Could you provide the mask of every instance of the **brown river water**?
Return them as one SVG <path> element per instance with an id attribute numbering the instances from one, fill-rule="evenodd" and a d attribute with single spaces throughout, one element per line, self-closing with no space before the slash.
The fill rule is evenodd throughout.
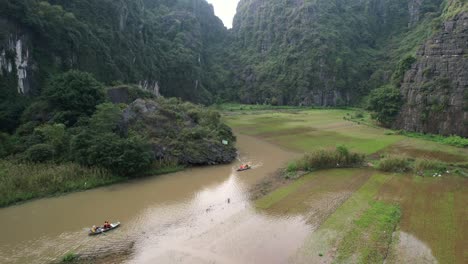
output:
<path id="1" fill-rule="evenodd" d="M 130 263 L 285 263 L 300 247 L 313 228 L 307 224 L 305 216 L 283 214 L 279 215 L 265 214 L 255 209 L 249 199 L 249 189 L 263 178 L 273 173 L 297 155 L 255 138 L 238 134 L 238 148 L 242 162 L 251 161 L 255 167 L 251 170 L 239 173 L 234 169 L 240 162 L 222 166 L 195 168 L 172 174 L 144 179 L 64 196 L 37 200 L 16 206 L 0 209 L 0 263 L 48 263 L 58 260 L 69 251 L 92 255 L 132 248 L 130 255 L 123 258 L 120 262 Z M 123 222 L 120 228 L 101 236 L 91 237 L 87 235 L 88 228 L 94 224 L 102 224 L 104 220 Z"/>

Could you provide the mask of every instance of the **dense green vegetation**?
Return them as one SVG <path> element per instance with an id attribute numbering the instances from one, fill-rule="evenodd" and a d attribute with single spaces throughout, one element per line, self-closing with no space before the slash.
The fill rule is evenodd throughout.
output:
<path id="1" fill-rule="evenodd" d="M 0 206 L 6 206 L 12 203 L 38 197 L 91 188 L 134 177 L 172 172 L 191 164 L 214 164 L 228 162 L 233 159 L 235 139 L 229 127 L 221 123 L 220 116 L 216 111 L 176 99 L 153 99 L 147 93 L 135 93 L 129 89 L 128 93 L 144 96 L 130 105 L 110 103 L 105 94 L 104 85 L 96 80 L 91 74 L 77 71 L 71 71 L 53 76 L 44 88 L 41 95 L 35 98 L 30 106 L 22 113 L 19 126 L 13 134 L 1 133 L 0 154 L 4 160 L 0 160 Z M 222 144 L 222 140 L 230 140 L 228 145 Z M 151 107 L 144 111 L 141 107 Z"/>
<path id="2" fill-rule="evenodd" d="M 22 124 L 4 145 L 4 149 L 10 149 L 7 153 L 14 156 L 18 159 L 30 162 L 53 162 L 58 163 L 66 161 L 76 162 L 86 166 L 98 166 L 106 168 L 119 175 L 128 175 L 140 173 L 151 164 L 151 156 L 148 143 L 136 135 L 125 135 L 118 130 L 118 125 L 121 119 L 122 111 L 119 106 L 105 103 L 104 87 L 89 74 L 75 71 L 71 71 L 52 78 L 48 85 L 44 89 L 42 94 L 24 113 L 22 117 Z"/>
<path id="3" fill-rule="evenodd" d="M 212 102 L 218 88 L 222 86 L 226 74 L 220 65 L 223 44 L 227 31 L 205 0 L 179 0 L 175 1 L 159 0 L 136 1 L 132 0 L 115 1 L 103 0 L 99 1 L 87 0 L 1 0 L 0 5 L 0 17 L 12 22 L 11 28 L 19 25 L 29 33 L 31 56 L 39 67 L 33 69 L 35 92 L 39 91 L 44 82 L 51 74 L 72 69 L 77 69 L 93 73 L 99 81 L 109 84 L 118 82 L 129 83 L 140 83 L 145 86 L 154 86 L 158 83 L 162 93 L 167 96 L 175 96 L 194 101 L 208 103 Z M 8 40 L 9 27 L 0 32 L 0 49 Z M 8 80 L 0 80 L 0 84 L 8 84 Z"/>
<path id="4" fill-rule="evenodd" d="M 381 123 L 387 126 L 391 125 L 394 120 L 398 114 L 400 110 L 403 103 L 401 97 L 400 92 L 397 88 L 390 86 L 383 86 L 383 87 L 373 90 L 368 97 L 368 104 L 367 109 L 373 112 L 372 117 Z"/>
<path id="5" fill-rule="evenodd" d="M 12 23 L 5 26 L 5 31 L 0 31 L 0 43 L 7 40 L 9 31 L 18 24 L 31 33 L 32 57 L 40 67 L 34 69 L 33 93 L 37 93 L 52 73 L 75 69 L 91 72 L 103 83 L 139 83 L 151 90 L 159 86 L 161 94 L 204 103 L 220 102 L 230 100 L 254 103 L 305 105 L 329 105 L 338 106 L 356 103 L 373 89 L 389 83 L 398 86 L 404 74 L 414 61 L 416 49 L 439 28 L 441 22 L 466 9 L 466 2 L 459 0 L 426 0 L 419 7 L 419 20 L 408 27 L 411 18 L 406 0 L 391 1 L 371 0 L 334 1 L 274 2 L 240 1 L 232 32 L 228 32 L 205 0 L 84 1 L 44 0 L 2 0 L 0 15 Z M 16 82 L 14 74 L 0 77 L 0 89 L 16 91 Z M 21 108 L 21 101 L 11 105 L 1 105 L 13 117 Z"/>
<path id="6" fill-rule="evenodd" d="M 462 10 L 457 1 L 447 1 L 437 0 L 423 1 L 419 9 L 419 20 L 409 25 L 412 18 L 406 0 L 390 1 L 368 0 L 364 1 L 354 0 L 345 2 L 320 0 L 299 2 L 295 1 L 284 2 L 272 1 L 264 2 L 244 0 L 240 2 L 233 29 L 235 39 L 230 60 L 234 63 L 235 75 L 241 77 L 232 84 L 238 92 L 239 100 L 249 103 L 265 103 L 320 105 L 329 105 L 338 106 L 356 103 L 371 90 L 390 83 L 396 86 L 400 84 L 404 74 L 415 61 L 416 49 L 440 27 L 440 16 L 447 13 L 447 6 L 458 6 L 457 11 Z"/>
<path id="7" fill-rule="evenodd" d="M 429 0 L 421 2 L 416 14 L 411 13 L 406 0 L 389 1 L 375 0 L 328 1 L 324 0 L 299 2 L 262 2 L 246 0 L 240 2 L 233 29 L 228 32 L 205 0 L 83 1 L 46 0 L 2 0 L 0 16 L 6 19 L 4 30 L 0 31 L 0 48 L 7 46 L 9 33 L 19 26 L 27 35 L 25 46 L 29 48 L 31 60 L 37 67 L 30 67 L 31 94 L 38 94 L 53 74 L 73 69 L 90 72 L 106 85 L 128 83 L 140 84 L 150 91 L 206 104 L 230 101 L 276 105 L 348 106 L 357 104 L 374 89 L 379 88 L 369 96 L 376 104 L 391 96 L 389 103 L 380 108 L 375 104 L 370 106 L 377 120 L 387 126 L 394 120 L 402 104 L 396 94 L 405 73 L 416 60 L 416 49 L 440 28 L 441 23 L 466 9 L 466 0 Z M 13 64 L 13 73 L 0 75 L 1 102 L 0 107 L 0 122 L 3 131 L 13 132 L 18 125 L 21 113 L 31 101 L 16 95 L 15 51 L 6 49 L 5 58 Z"/>
<path id="8" fill-rule="evenodd" d="M 72 252 L 70 252 L 68 253 L 62 257 L 62 263 L 67 263 L 75 261 L 78 257 L 78 255 Z"/>

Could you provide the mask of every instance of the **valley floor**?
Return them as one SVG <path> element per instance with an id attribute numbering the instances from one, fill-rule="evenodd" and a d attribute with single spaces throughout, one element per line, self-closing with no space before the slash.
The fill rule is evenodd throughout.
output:
<path id="1" fill-rule="evenodd" d="M 468 263 L 468 255 L 466 251 L 466 240 L 468 236 L 468 181 L 465 168 L 468 161 L 468 149 L 449 146 L 434 142 L 397 135 L 383 129 L 366 125 L 364 118 L 360 123 L 348 121 L 357 113 L 353 110 L 305 110 L 283 109 L 284 110 L 228 111 L 225 116 L 227 123 L 240 133 L 251 135 L 297 152 L 308 152 L 321 148 L 333 148 L 339 145 L 344 145 L 355 151 L 367 154 L 370 161 L 370 168 L 324 170 L 310 173 L 291 181 L 270 179 L 264 186 L 274 186 L 274 190 L 256 200 L 257 210 L 273 215 L 305 215 L 314 231 L 307 237 L 302 247 L 288 262 L 295 263 Z M 446 171 L 436 178 L 431 174 L 399 173 L 382 173 L 371 167 L 384 155 L 406 156 L 411 159 L 422 159 L 449 164 L 462 169 L 457 173 Z"/>
<path id="2" fill-rule="evenodd" d="M 1 233 L 0 240 L 0 263 L 16 263 L 61 261 L 62 255 L 79 256 L 72 263 L 308 263 L 467 263 L 466 242 L 468 235 L 468 149 L 454 147 L 427 140 L 408 137 L 370 125 L 367 114 L 362 118 L 353 118 L 360 110 L 288 109 L 225 110 L 223 119 L 235 130 L 238 138 L 239 161 L 231 165 L 192 168 L 170 175 L 148 178 L 60 197 L 38 200 L 0 210 Z M 320 149 L 334 148 L 343 144 L 353 151 L 367 154 L 366 167 L 331 169 L 285 176 L 283 170 L 277 170 L 304 153 Z M 446 166 L 451 170 L 438 171 L 435 178 L 432 170 L 390 174 L 378 170 L 381 157 L 388 155 L 406 156 L 413 160 L 422 159 Z M 88 237 L 88 225 L 107 218 L 122 220 L 122 227 L 102 237 Z M 253 169 L 237 173 L 236 168 L 244 162 L 253 162 Z M 50 220 L 53 216 L 62 220 L 51 224 Z M 23 226 L 32 227 L 24 232 L 19 232 Z M 32 249 L 27 252 L 22 251 L 25 245 Z M 96 207 L 96 201 L 107 205 Z"/>

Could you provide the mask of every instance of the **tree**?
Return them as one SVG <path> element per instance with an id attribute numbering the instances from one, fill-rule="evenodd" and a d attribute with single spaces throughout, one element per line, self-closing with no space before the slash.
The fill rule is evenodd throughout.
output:
<path id="1" fill-rule="evenodd" d="M 368 102 L 367 109 L 373 112 L 372 117 L 386 126 L 390 126 L 395 119 L 399 112 L 403 103 L 401 95 L 399 90 L 393 86 L 389 85 L 386 85 L 374 90 L 370 94 L 368 98 Z"/>
<path id="2" fill-rule="evenodd" d="M 105 94 L 103 85 L 94 78 L 91 74 L 74 70 L 55 76 L 45 88 L 43 94 L 44 98 L 48 101 L 51 108 L 55 113 L 55 120 L 63 122 L 67 125 L 73 125 L 80 116 L 91 116 L 95 111 L 97 105 L 103 103 L 105 100 Z"/>
<path id="3" fill-rule="evenodd" d="M 90 120 L 90 126 L 94 131 L 103 132 L 116 132 L 118 124 L 122 117 L 122 111 L 118 106 L 111 103 L 105 103 L 97 106 L 96 112 L 93 115 Z"/>
<path id="4" fill-rule="evenodd" d="M 0 158 L 2 158 L 8 155 L 9 154 L 10 144 L 10 136 L 9 134 L 0 132 Z"/>
<path id="5" fill-rule="evenodd" d="M 410 56 L 405 57 L 404 59 L 400 61 L 396 70 L 392 78 L 395 84 L 398 85 L 402 82 L 405 74 L 411 67 L 416 61 L 416 58 L 410 55 Z"/>
<path id="6" fill-rule="evenodd" d="M 25 159 L 31 162 L 45 162 L 51 160 L 53 160 L 55 152 L 54 147 L 48 144 L 38 144 L 29 148 L 25 153 Z"/>
<path id="7" fill-rule="evenodd" d="M 34 132 L 40 135 L 45 143 L 53 147 L 54 151 L 57 156 L 61 154 L 65 154 L 68 149 L 68 142 L 69 138 L 64 124 L 55 124 L 51 125 L 47 124 L 36 128 Z"/>
<path id="8" fill-rule="evenodd" d="M 89 131 L 84 131 L 72 139 L 71 148 L 71 152 L 74 160 L 83 165 L 90 166 L 97 166 L 106 168 L 118 175 L 131 176 L 143 171 L 151 164 L 153 155 L 149 146 L 143 139 L 138 137 L 122 138 L 113 133 L 106 133 L 100 134 Z"/>

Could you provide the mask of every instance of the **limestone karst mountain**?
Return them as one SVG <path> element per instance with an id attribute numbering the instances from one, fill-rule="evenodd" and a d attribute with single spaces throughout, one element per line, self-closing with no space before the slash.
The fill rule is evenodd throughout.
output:
<path id="1" fill-rule="evenodd" d="M 213 9 L 205 0 L 118 0 L 66 0 L 0 0 L 0 88 L 1 110 L 5 113 L 0 118 L 3 127 L 10 131 L 17 125 L 15 121 L 29 101 L 18 94 L 39 95 L 41 88 L 51 75 L 71 69 L 91 72 L 98 80 L 108 84 L 133 83 L 158 95 L 181 98 L 203 104 L 225 101 L 259 104 L 334 106 L 360 105 L 371 91 L 385 85 L 401 90 L 403 100 L 400 115 L 392 117 L 393 127 L 421 132 L 468 135 L 467 58 L 467 38 L 466 18 L 468 11 L 466 0 L 246 0 L 240 0 L 232 29 L 228 31 L 214 14 Z"/>

